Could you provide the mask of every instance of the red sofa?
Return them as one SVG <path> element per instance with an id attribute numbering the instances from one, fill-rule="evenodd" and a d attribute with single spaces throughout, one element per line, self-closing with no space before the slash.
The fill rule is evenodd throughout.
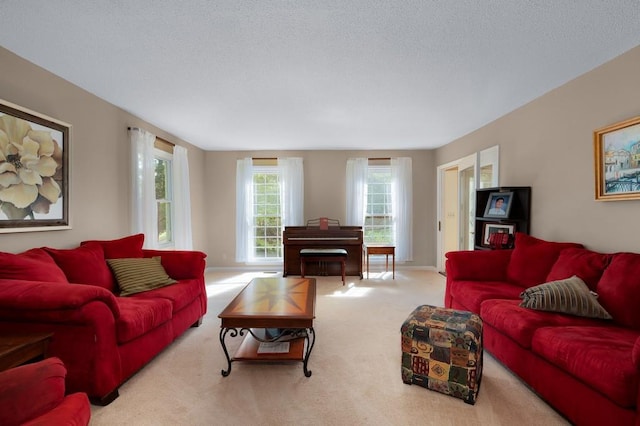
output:
<path id="1" fill-rule="evenodd" d="M 4 426 L 25 425 L 88 425 L 91 415 L 89 401 L 85 393 L 75 393 L 65 396 L 65 383 L 66 369 L 59 358 L 48 358 L 42 361 L 14 368 L 0 373 L 0 423 Z"/>
<path id="2" fill-rule="evenodd" d="M 522 234 L 516 234 L 515 249 L 490 251 L 464 251 L 447 253 L 445 307 L 471 311 L 480 315 L 484 323 L 484 348 L 525 382 L 540 396 L 573 423 L 580 425 L 597 425 L 608 424 L 625 425 L 640 424 L 639 404 L 640 394 L 640 254 L 630 253 L 603 254 L 585 249 L 580 244 L 548 242 Z M 597 319 L 521 307 L 520 295 L 525 289 L 555 280 L 562 280 L 574 275 L 578 276 L 598 297 L 597 302 L 612 316 L 611 320 Z"/>
<path id="3" fill-rule="evenodd" d="M 54 332 L 49 348 L 50 355 L 60 357 L 67 369 L 67 390 L 71 392 L 86 392 L 93 404 L 106 405 L 118 397 L 118 387 L 190 327 L 199 326 L 208 306 L 204 282 L 205 254 L 197 251 L 160 251 L 143 249 L 144 236 L 140 234 L 110 241 L 84 241 L 78 248 L 64 250 L 48 248 L 36 248 L 20 254 L 0 253 L 0 332 Z M 119 296 L 118 283 L 107 263 L 108 259 L 136 259 L 160 256 L 163 269 L 177 283 L 124 297 Z"/>

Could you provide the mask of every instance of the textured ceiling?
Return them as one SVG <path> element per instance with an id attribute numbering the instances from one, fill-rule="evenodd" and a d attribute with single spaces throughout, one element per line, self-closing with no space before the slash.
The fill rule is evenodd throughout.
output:
<path id="1" fill-rule="evenodd" d="M 636 0 L 384 0 L 300 1 L 184 0 L 0 0 L 0 43 L 5 48 L 104 99 L 189 142 L 207 150 L 336 149 L 409 149 L 438 147 L 464 135 L 640 44 L 640 3 Z"/>

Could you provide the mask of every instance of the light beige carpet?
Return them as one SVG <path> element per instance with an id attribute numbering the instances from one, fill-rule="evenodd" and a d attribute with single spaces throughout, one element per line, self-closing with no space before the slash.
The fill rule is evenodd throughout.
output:
<path id="1" fill-rule="evenodd" d="M 400 371 L 400 326 L 415 307 L 421 304 L 442 305 L 445 278 L 433 271 L 399 269 L 393 281 L 390 273 L 372 272 L 370 279 L 349 278 L 344 288 L 339 277 L 317 277 L 317 296 L 315 328 L 317 339 L 308 364 L 313 376 L 305 378 L 301 363 L 283 364 L 260 364 L 233 362 L 230 376 L 222 377 L 219 371 L 227 366 L 219 341 L 219 313 L 250 279 L 256 276 L 275 276 L 271 274 L 224 272 L 208 272 L 206 276 L 210 307 L 202 325 L 188 331 L 120 388 L 120 397 L 107 407 L 92 407 L 92 425 L 506 425 L 567 425 L 566 421 L 489 355 L 485 353 L 483 377 L 477 402 L 472 406 L 458 399 L 402 382 Z M 227 341 L 231 351 L 241 343 L 228 337 Z"/>

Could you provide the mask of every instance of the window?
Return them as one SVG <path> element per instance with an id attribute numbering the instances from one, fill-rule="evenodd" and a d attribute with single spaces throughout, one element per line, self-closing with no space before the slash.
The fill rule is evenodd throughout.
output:
<path id="1" fill-rule="evenodd" d="M 303 164 L 302 158 L 297 157 L 285 158 L 247 158 L 237 160 L 236 169 L 236 262 L 259 263 L 279 262 L 283 260 L 282 233 L 285 226 L 303 226 L 304 185 Z"/>
<path id="2" fill-rule="evenodd" d="M 172 160 L 172 155 L 164 151 L 156 149 L 154 157 L 155 173 L 155 195 L 157 210 L 157 224 L 158 246 L 165 247 L 173 246 L 174 239 L 173 236 L 173 215 Z"/>
<path id="3" fill-rule="evenodd" d="M 395 245 L 394 230 L 394 223 L 392 205 L 392 175 L 390 166 L 373 165 L 369 165 L 367 169 L 367 201 L 363 231 L 365 244 L 384 244 Z"/>
<path id="4" fill-rule="evenodd" d="M 377 244 L 394 245 L 396 249 L 396 256 L 399 261 L 411 261 L 413 256 L 413 243 L 412 224 L 413 220 L 412 193 L 412 162 L 410 157 L 402 157 L 386 159 L 382 158 L 370 158 L 348 158 L 346 172 L 346 192 L 347 196 L 346 211 L 347 225 L 362 226 L 365 244 Z"/>
<path id="5" fill-rule="evenodd" d="M 152 249 L 162 248 L 166 249 L 193 250 L 191 219 L 191 211 L 188 157 L 187 149 L 156 137 L 151 133 L 139 128 L 129 128 L 132 158 L 131 201 L 131 231 L 136 234 L 141 233 L 145 235 L 145 248 Z"/>
<path id="6" fill-rule="evenodd" d="M 282 224 L 280 182 L 280 174 L 277 168 L 272 166 L 254 167 L 253 176 L 253 229 L 250 250 L 255 260 L 282 260 Z"/>

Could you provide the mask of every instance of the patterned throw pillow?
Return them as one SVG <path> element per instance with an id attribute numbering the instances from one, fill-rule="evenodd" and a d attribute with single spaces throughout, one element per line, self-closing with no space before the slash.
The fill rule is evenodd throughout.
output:
<path id="1" fill-rule="evenodd" d="M 601 319 L 612 319 L 611 315 L 598 303 L 596 294 L 592 293 L 582 279 L 574 275 L 570 278 L 562 280 L 553 281 L 529 288 L 524 291 L 519 295 L 522 300 L 519 306 L 537 310 L 556 312 L 585 317 Z"/>
<path id="2" fill-rule="evenodd" d="M 176 283 L 177 281 L 168 276 L 166 272 L 162 266 L 160 257 L 155 257 L 151 258 L 134 258 L 108 259 L 107 261 L 114 273 L 119 286 L 121 290 L 120 296 L 126 296 L 155 289 Z"/>

